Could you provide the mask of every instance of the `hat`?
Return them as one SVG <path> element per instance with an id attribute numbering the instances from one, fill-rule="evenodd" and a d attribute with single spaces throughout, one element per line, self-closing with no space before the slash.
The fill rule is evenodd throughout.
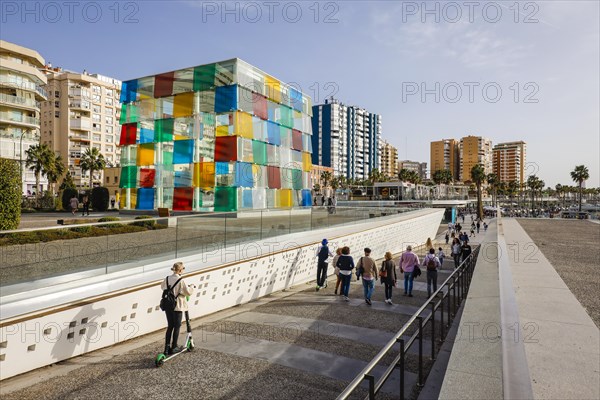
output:
<path id="1" fill-rule="evenodd" d="M 323 239 L 322 241 L 322 245 L 327 245 L 328 244 L 328 240 L 327 239 Z"/>

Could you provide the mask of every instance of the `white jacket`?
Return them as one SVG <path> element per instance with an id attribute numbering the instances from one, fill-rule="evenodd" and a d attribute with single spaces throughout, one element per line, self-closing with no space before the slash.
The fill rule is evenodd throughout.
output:
<path id="1" fill-rule="evenodd" d="M 177 305 L 174 311 L 188 311 L 188 304 L 185 296 L 190 296 L 194 293 L 194 289 L 192 286 L 188 286 L 182 278 L 173 289 L 173 293 L 177 296 Z M 181 278 L 181 276 L 177 274 L 173 274 L 167 277 L 169 286 L 171 286 Z M 164 279 L 161 284 L 161 289 L 164 290 L 168 288 Z"/>

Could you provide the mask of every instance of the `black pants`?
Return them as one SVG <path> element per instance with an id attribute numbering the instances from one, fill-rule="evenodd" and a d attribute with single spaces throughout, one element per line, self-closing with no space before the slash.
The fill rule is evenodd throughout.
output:
<path id="1" fill-rule="evenodd" d="M 165 340 L 165 346 L 169 346 L 172 338 L 172 344 L 171 348 L 175 348 L 178 344 L 178 340 L 182 319 L 183 311 L 165 311 L 168 323 Z"/>
<path id="2" fill-rule="evenodd" d="M 428 297 L 430 297 L 432 293 L 436 291 L 437 289 L 437 270 L 427 270 L 427 285 Z"/>
<path id="3" fill-rule="evenodd" d="M 455 268 L 458 268 L 460 265 L 460 261 L 461 255 L 459 254 L 453 254 L 454 264 L 455 264 Z"/>
<path id="4" fill-rule="evenodd" d="M 322 287 L 323 286 L 324 286 L 327 275 L 328 264 L 329 263 L 320 261 L 319 263 L 318 261 L 317 280 L 317 285 Z"/>
<path id="5" fill-rule="evenodd" d="M 385 298 L 388 299 L 392 299 L 392 295 L 393 281 L 386 280 L 384 281 L 385 287 Z"/>
<path id="6" fill-rule="evenodd" d="M 86 212 L 89 216 L 89 204 L 85 203 L 84 202 L 83 207 L 82 216 L 86 214 Z"/>

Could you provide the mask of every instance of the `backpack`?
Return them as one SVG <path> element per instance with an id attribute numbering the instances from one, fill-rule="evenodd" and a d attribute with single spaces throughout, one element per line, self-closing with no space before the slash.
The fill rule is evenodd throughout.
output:
<path id="1" fill-rule="evenodd" d="M 427 270 L 434 271 L 432 270 L 436 270 L 436 265 L 434 257 L 429 257 L 429 260 L 427 264 Z"/>
<path id="2" fill-rule="evenodd" d="M 174 294 L 173 289 L 181 280 L 183 278 L 179 278 L 171 288 L 168 283 L 168 276 L 165 280 L 167 288 L 163 290 L 162 297 L 161 296 L 160 306 L 161 310 L 166 311 L 174 311 L 177 305 L 177 296 Z"/>

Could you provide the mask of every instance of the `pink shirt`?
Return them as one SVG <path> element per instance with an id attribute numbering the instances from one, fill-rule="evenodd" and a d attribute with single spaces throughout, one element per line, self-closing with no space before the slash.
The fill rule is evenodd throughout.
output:
<path id="1" fill-rule="evenodd" d="M 419 260 L 418 256 L 411 251 L 412 252 L 407 252 L 403 253 L 399 261 L 399 265 L 405 273 L 406 272 L 412 272 L 414 271 L 414 267 L 415 265 L 419 265 Z"/>

